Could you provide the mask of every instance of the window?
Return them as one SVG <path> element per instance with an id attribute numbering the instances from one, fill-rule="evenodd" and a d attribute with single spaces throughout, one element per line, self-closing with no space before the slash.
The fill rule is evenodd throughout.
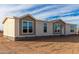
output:
<path id="1" fill-rule="evenodd" d="M 32 33 L 32 29 L 33 31 L 32 26 L 32 21 L 23 21 L 23 33 Z"/>
<path id="2" fill-rule="evenodd" d="M 55 26 L 52 28 L 54 28 L 54 32 L 58 33 L 58 31 L 59 33 L 61 29 L 61 25 L 57 23 L 53 25 Z"/>
<path id="3" fill-rule="evenodd" d="M 44 23 L 44 32 L 47 32 L 47 23 Z"/>
<path id="4" fill-rule="evenodd" d="M 27 26 L 27 22 L 23 22 L 23 33 L 27 33 L 27 29 L 28 27 Z"/>
<path id="5" fill-rule="evenodd" d="M 75 31 L 71 29 L 70 31 L 73 32 Z"/>
<path id="6" fill-rule="evenodd" d="M 74 25 L 70 25 L 70 32 L 74 32 L 75 26 Z"/>
<path id="7" fill-rule="evenodd" d="M 29 31 L 31 34 L 32 30 L 32 22 L 29 22 Z"/>

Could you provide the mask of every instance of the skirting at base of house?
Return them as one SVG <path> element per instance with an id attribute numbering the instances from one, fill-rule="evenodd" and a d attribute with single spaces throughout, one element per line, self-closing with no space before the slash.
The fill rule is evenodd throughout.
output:
<path id="1" fill-rule="evenodd" d="M 51 37 L 54 37 L 51 35 L 49 36 L 40 36 L 28 37 L 16 37 L 4 36 L 4 38 L 12 41 L 25 41 L 38 39 L 43 39 Z"/>
<path id="2" fill-rule="evenodd" d="M 40 36 L 28 37 L 16 37 L 4 36 L 4 38 L 12 41 L 25 41 L 38 39 L 40 40 L 41 39 L 45 39 L 46 37 L 46 39 L 50 37 L 50 38 L 54 37 L 58 37 L 67 36 L 65 37 L 70 36 L 71 36 L 71 35 L 52 35 L 54 36 L 50 35 L 48 36 Z M 76 34 L 72 34 L 73 37 L 73 35 L 78 35 Z"/>
<path id="3" fill-rule="evenodd" d="M 53 36 L 40 36 L 28 37 L 16 37 L 4 36 L 4 38 L 12 41 L 26 41 L 36 39 L 41 39 L 51 37 Z"/>

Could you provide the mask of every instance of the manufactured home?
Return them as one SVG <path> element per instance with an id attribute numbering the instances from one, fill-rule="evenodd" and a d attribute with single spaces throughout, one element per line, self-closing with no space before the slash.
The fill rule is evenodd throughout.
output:
<path id="1" fill-rule="evenodd" d="M 77 25 L 73 24 L 69 24 L 59 19 L 60 20 L 50 20 L 52 21 L 39 20 L 35 18 L 31 15 L 27 14 L 29 15 L 25 15 L 20 17 L 6 17 L 3 22 L 3 33 L 4 37 L 6 37 L 12 40 L 16 40 L 22 38 L 32 37 L 45 36 L 62 35 L 69 35 L 76 34 L 76 29 Z"/>

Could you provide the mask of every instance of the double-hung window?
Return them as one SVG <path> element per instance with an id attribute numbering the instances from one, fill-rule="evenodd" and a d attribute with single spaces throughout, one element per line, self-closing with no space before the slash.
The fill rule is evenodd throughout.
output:
<path id="1" fill-rule="evenodd" d="M 60 32 L 61 29 L 61 25 L 57 23 L 55 23 L 54 26 L 54 32 L 56 33 Z"/>
<path id="2" fill-rule="evenodd" d="M 44 23 L 44 32 L 47 32 L 47 23 Z"/>
<path id="3" fill-rule="evenodd" d="M 23 32 L 24 33 L 32 33 L 33 32 L 33 28 L 32 21 L 23 21 L 22 29 L 24 30 L 22 30 Z"/>
<path id="4" fill-rule="evenodd" d="M 74 25 L 70 25 L 70 32 L 74 32 L 75 26 Z"/>

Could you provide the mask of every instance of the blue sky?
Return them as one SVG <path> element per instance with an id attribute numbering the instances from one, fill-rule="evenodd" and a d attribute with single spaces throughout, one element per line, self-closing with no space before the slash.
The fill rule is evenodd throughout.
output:
<path id="1" fill-rule="evenodd" d="M 77 24 L 79 25 L 79 4 L 1 4 L 0 7 L 0 29 L 2 29 L 3 25 L 2 27 L 2 22 L 5 16 L 21 16 L 26 14 L 30 14 L 36 18 L 38 19 L 47 20 L 60 19 L 62 19 L 67 22 Z"/>

